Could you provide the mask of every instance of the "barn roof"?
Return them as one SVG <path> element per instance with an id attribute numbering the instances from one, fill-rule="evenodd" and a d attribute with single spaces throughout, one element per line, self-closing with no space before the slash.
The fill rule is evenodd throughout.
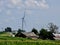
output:
<path id="1" fill-rule="evenodd" d="M 23 32 L 21 33 L 28 37 L 31 37 L 29 36 L 34 37 L 39 37 L 33 32 Z"/>

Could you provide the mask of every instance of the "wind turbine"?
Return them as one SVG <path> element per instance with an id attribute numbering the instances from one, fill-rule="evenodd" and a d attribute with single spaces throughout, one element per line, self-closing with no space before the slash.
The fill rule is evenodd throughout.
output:
<path id="1" fill-rule="evenodd" d="M 24 25 L 25 19 L 24 21 L 25 17 L 26 9 L 24 11 L 24 16 L 22 18 L 22 30 L 24 30 Z"/>

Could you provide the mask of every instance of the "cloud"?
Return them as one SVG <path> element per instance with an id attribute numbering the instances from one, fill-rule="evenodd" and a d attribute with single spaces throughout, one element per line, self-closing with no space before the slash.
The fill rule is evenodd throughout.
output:
<path id="1" fill-rule="evenodd" d="M 36 7 L 41 8 L 49 8 L 49 6 L 46 0 L 0 0 L 0 7 L 5 6 L 5 5 L 10 8 L 18 7 L 19 8 L 23 8 L 21 7 L 25 8 L 23 7 L 28 8 L 38 8 Z"/>
<path id="2" fill-rule="evenodd" d="M 7 11 L 11 9 L 12 10 L 11 8 L 14 8 L 15 10 L 16 6 L 18 10 L 24 8 L 30 8 L 28 9 L 33 8 L 37 8 L 35 9 L 40 8 L 45 8 L 43 9 L 49 8 L 49 6 L 46 0 L 0 0 L 0 12 L 5 11 L 6 11 L 7 16 L 8 15 L 11 15 L 11 11 Z M 27 12 L 30 13 L 30 11 Z"/>
<path id="3" fill-rule="evenodd" d="M 43 0 L 38 3 L 41 5 L 38 5 L 42 8 L 49 8 L 49 7 L 45 0 Z"/>
<path id="4" fill-rule="evenodd" d="M 20 8 L 24 6 L 24 4 L 22 0 L 9 0 L 10 4 L 10 6 L 19 7 Z"/>
<path id="5" fill-rule="evenodd" d="M 46 1 L 47 0 L 10 0 L 10 5 L 11 3 L 10 7 L 11 5 L 15 6 L 20 7 L 33 8 L 38 8 L 36 7 L 43 8 L 48 8 L 49 6 Z"/>

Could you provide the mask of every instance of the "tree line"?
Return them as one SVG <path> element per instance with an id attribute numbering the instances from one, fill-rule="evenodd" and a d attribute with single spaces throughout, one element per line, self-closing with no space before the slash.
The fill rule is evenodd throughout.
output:
<path id="1" fill-rule="evenodd" d="M 44 39 L 49 39 L 54 40 L 54 38 L 52 37 L 54 37 L 53 33 L 57 33 L 58 31 L 58 26 L 52 23 L 49 23 L 48 25 L 48 29 L 43 28 L 39 31 L 36 29 L 34 28 L 30 31 L 32 32 L 36 33 L 35 34 L 39 36 L 39 38 Z M 12 28 L 11 27 L 7 27 L 6 29 L 5 27 L 5 32 L 12 32 Z M 27 32 L 24 30 L 18 29 L 18 34 L 22 32 Z"/>

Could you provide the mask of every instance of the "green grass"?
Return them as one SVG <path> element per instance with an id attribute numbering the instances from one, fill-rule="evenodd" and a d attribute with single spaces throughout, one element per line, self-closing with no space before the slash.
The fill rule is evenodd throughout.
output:
<path id="1" fill-rule="evenodd" d="M 0 36 L 10 36 L 10 33 L 8 32 L 0 32 Z"/>
<path id="2" fill-rule="evenodd" d="M 40 40 L 42 39 L 34 40 L 25 38 L 15 37 L 0 37 L 0 45 L 60 45 L 60 41 L 58 40 L 53 41 L 51 40 Z"/>
<path id="3" fill-rule="evenodd" d="M 60 40 L 53 40 L 55 41 L 51 40 L 43 40 L 39 39 L 35 40 L 25 38 L 15 37 L 9 37 L 7 34 L 9 33 L 0 33 L 0 45 L 60 45 Z"/>
<path id="4" fill-rule="evenodd" d="M 42 41 L 44 42 L 38 41 L 24 41 L 12 40 L 8 40 L 4 41 L 6 40 L 1 40 L 0 43 L 0 45 L 60 45 L 60 43 L 50 42 L 46 42 Z"/>

